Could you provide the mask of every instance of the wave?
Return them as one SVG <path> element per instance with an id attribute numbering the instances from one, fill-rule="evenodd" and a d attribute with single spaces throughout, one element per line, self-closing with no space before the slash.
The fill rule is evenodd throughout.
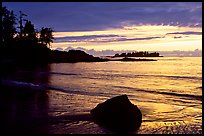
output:
<path id="1" fill-rule="evenodd" d="M 87 113 L 83 113 L 72 115 L 65 115 L 55 116 L 51 116 L 49 119 L 49 121 L 57 123 L 67 122 L 66 123 L 70 122 L 69 123 L 73 121 L 93 121 L 93 119 L 90 113 L 88 111 Z"/>
<path id="2" fill-rule="evenodd" d="M 161 75 L 150 75 L 150 76 L 163 77 L 173 78 L 180 79 L 178 78 L 184 79 L 182 78 L 186 79 L 189 79 L 202 80 L 202 77 L 188 76 L 175 76 Z"/>
<path id="3" fill-rule="evenodd" d="M 98 96 L 112 96 L 117 94 L 111 94 L 109 91 L 108 93 L 102 92 L 95 92 L 81 91 L 77 91 L 69 90 L 61 88 L 51 86 L 43 84 L 37 84 L 26 82 L 10 80 L 1 80 L 1 84 L 5 86 L 15 87 L 19 87 L 28 88 L 36 90 L 45 89 L 54 90 L 63 92 L 68 93 L 81 95 Z M 144 92 L 151 93 L 161 94 L 175 96 L 189 98 L 199 100 L 203 101 L 202 100 L 202 96 L 198 95 L 186 94 L 177 93 L 173 92 L 164 92 L 153 90 L 147 90 L 135 88 L 122 86 L 111 86 L 114 87 L 119 88 L 123 88 L 140 92 Z"/>
<path id="4" fill-rule="evenodd" d="M 63 75 L 82 75 L 80 74 L 73 73 L 69 73 L 55 72 L 44 72 L 40 71 L 37 73 L 41 74 L 45 74 L 49 75 L 50 74 Z M 22 73 L 27 72 L 32 73 L 34 71 L 18 71 L 20 72 L 24 72 Z"/>
<path id="5" fill-rule="evenodd" d="M 93 76 L 97 78 L 93 78 L 96 79 L 98 78 L 96 77 L 122 77 L 128 78 L 143 77 L 158 77 L 165 78 L 180 79 L 189 79 L 198 80 L 202 80 L 202 77 L 190 76 L 181 76 L 165 75 L 147 75 L 143 74 L 145 75 L 139 74 L 141 75 L 127 74 L 115 74 L 111 73 L 111 74 L 109 73 L 114 71 L 102 71 L 104 72 L 108 72 L 108 74 L 100 73 L 92 73 Z M 53 75 L 51 74 L 56 75 L 66 75 L 70 76 L 68 75 L 81 76 L 83 78 L 90 78 L 90 74 L 86 75 L 77 73 L 72 73 L 56 72 L 45 72 L 39 71 L 40 74 L 45 74 L 49 75 L 49 74 Z M 22 72 L 34 72 L 32 71 L 19 71 Z"/>
<path id="6" fill-rule="evenodd" d="M 81 95 L 96 96 L 100 96 L 109 97 L 115 95 L 117 94 L 106 93 L 102 92 L 93 92 L 83 91 L 69 90 L 61 88 L 55 87 L 49 85 L 41 84 L 37 84 L 26 82 L 19 81 L 9 80 L 1 80 L 1 85 L 4 86 L 15 87 L 28 89 L 37 90 L 51 90 L 58 91 L 66 93 L 75 94 Z"/>
<path id="7" fill-rule="evenodd" d="M 201 87 L 197 87 L 196 89 L 202 89 L 202 85 Z"/>
<path id="8" fill-rule="evenodd" d="M 174 96 L 183 97 L 194 99 L 203 101 L 202 100 L 202 96 L 198 95 L 186 94 L 177 93 L 171 92 L 164 92 L 153 90 L 147 90 L 134 88 L 130 87 L 118 86 L 112 86 L 115 87 L 128 89 L 132 89 L 133 91 L 133 89 L 140 92 L 145 92 L 150 93 L 161 94 Z"/>
<path id="9" fill-rule="evenodd" d="M 43 73 L 51 74 L 62 75 L 82 75 L 80 74 L 70 73 L 66 73 L 54 72 L 40 72 Z"/>
<path id="10" fill-rule="evenodd" d="M 136 77 L 159 77 L 166 78 L 179 79 L 191 79 L 198 80 L 202 80 L 202 77 L 188 76 L 177 76 L 163 75 L 135 75 Z M 133 75 L 133 76 L 134 76 L 134 75 Z"/>
<path id="11" fill-rule="evenodd" d="M 159 77 L 164 78 L 179 79 L 189 79 L 198 80 L 202 80 L 202 77 L 190 76 L 177 76 L 163 75 L 141 75 L 127 74 L 128 75 L 122 74 L 102 74 L 98 73 L 100 74 L 93 74 L 95 78 L 100 77 L 100 78 L 103 77 L 115 77 L 119 78 L 117 77 L 130 78 L 135 78 L 139 77 L 143 78 L 148 77 Z M 87 77 L 83 77 L 85 78 L 89 78 L 88 75 Z"/>
<path id="12" fill-rule="evenodd" d="M 5 86 L 14 87 L 22 87 L 36 89 L 44 89 L 44 86 L 40 86 L 42 85 L 32 83 L 19 81 L 11 80 L 1 80 L 1 85 Z"/>

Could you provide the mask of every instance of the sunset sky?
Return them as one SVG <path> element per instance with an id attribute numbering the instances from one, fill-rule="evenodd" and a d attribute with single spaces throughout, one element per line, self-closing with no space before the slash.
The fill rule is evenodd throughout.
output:
<path id="1" fill-rule="evenodd" d="M 3 2 L 2 5 L 5 6 L 10 10 L 14 10 L 14 11 L 18 18 L 20 9 L 24 13 L 28 15 L 26 18 L 32 22 L 38 30 L 42 27 L 50 27 L 54 29 L 54 35 L 55 39 L 52 45 L 52 49 L 61 48 L 65 49 L 68 47 L 74 47 L 72 48 L 80 47 L 88 49 L 101 50 L 130 50 L 163 51 L 182 50 L 186 51 L 198 49 L 202 49 L 202 2 Z"/>

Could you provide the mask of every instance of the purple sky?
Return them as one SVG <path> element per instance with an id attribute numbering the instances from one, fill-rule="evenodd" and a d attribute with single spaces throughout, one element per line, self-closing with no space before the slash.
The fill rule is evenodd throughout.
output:
<path id="1" fill-rule="evenodd" d="M 79 31 L 102 30 L 112 28 L 119 28 L 123 26 L 124 22 L 129 25 L 146 24 L 158 25 L 159 24 L 165 24 L 185 26 L 193 25 L 201 27 L 202 25 L 202 2 L 2 2 L 2 6 L 7 6 L 7 8 L 12 11 L 13 9 L 18 18 L 19 15 L 18 11 L 22 11 L 29 16 L 25 18 L 31 20 L 37 29 L 39 29 L 42 27 L 50 27 L 57 31 Z"/>

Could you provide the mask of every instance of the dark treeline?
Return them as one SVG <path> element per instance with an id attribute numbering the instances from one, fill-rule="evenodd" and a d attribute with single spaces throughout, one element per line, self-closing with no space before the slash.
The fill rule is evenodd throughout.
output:
<path id="1" fill-rule="evenodd" d="M 19 63 L 26 64 L 24 63 L 35 64 L 42 64 L 54 62 L 65 62 L 96 61 L 103 61 L 99 58 L 94 57 L 91 55 L 89 55 L 84 52 L 80 51 L 72 51 L 66 52 L 51 50 L 51 44 L 49 43 L 52 43 L 54 38 L 53 36 L 53 32 L 54 32 L 52 28 L 44 27 L 43 27 L 39 30 L 35 29 L 34 25 L 31 21 L 26 19 L 27 15 L 20 11 L 19 12 L 19 16 L 15 15 L 13 11 L 8 10 L 6 7 L 2 7 L 2 43 L 0 46 L 1 63 L 14 63 L 21 64 Z"/>
<path id="2" fill-rule="evenodd" d="M 142 52 L 144 51 L 142 51 L 138 52 L 126 53 L 116 54 L 112 57 L 163 57 L 158 54 L 160 53 L 154 52 L 155 53 L 150 53 L 146 51 Z"/>
<path id="3" fill-rule="evenodd" d="M 48 62 L 50 53 L 50 43 L 53 42 L 54 37 L 53 36 L 53 32 L 52 28 L 43 27 L 39 30 L 36 30 L 33 23 L 29 20 L 25 19 L 27 15 L 23 13 L 20 11 L 19 17 L 17 19 L 17 15 L 15 15 L 13 11 L 8 10 L 6 7 L 2 7 L 2 43 L 0 47 L 1 51 L 1 60 L 4 62 L 13 62 L 20 63 L 18 62 L 29 63 L 43 63 Z"/>

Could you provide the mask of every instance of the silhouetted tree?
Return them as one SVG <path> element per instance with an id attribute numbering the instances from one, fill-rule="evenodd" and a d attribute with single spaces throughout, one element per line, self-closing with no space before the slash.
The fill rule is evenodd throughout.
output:
<path id="1" fill-rule="evenodd" d="M 128 54 L 126 55 L 131 57 L 131 53 L 126 53 Z"/>
<path id="2" fill-rule="evenodd" d="M 50 42 L 53 42 L 54 37 L 53 36 L 53 30 L 50 28 L 46 28 L 42 27 L 40 31 L 40 37 L 39 41 L 44 44 L 47 45 L 48 43 L 49 47 L 50 49 Z"/>
<path id="3" fill-rule="evenodd" d="M 25 21 L 25 19 L 23 19 L 23 16 L 28 16 L 25 14 L 21 12 L 23 11 L 18 11 L 20 12 L 19 21 L 19 27 L 18 27 L 20 30 L 19 34 L 20 38 L 22 38 L 23 28 L 23 21 Z"/>
<path id="4" fill-rule="evenodd" d="M 2 7 L 2 43 L 6 45 L 7 44 L 11 43 L 14 39 L 14 37 L 17 32 L 15 26 L 16 22 L 16 18 L 13 11 L 9 11 L 6 7 Z"/>
<path id="5" fill-rule="evenodd" d="M 37 43 L 37 39 L 36 32 L 34 26 L 31 22 L 32 21 L 26 21 L 24 28 L 22 32 L 23 33 L 23 37 L 24 37 L 30 41 L 33 41 Z"/>
<path id="6" fill-rule="evenodd" d="M 117 55 L 116 53 L 114 57 L 119 57 L 119 56 L 118 52 Z"/>
<path id="7" fill-rule="evenodd" d="M 127 53 L 123 53 L 119 55 L 120 54 L 115 54 L 114 57 L 161 57 L 158 55 L 160 54 L 156 52 L 152 53 L 148 53 L 147 51 L 142 52 L 144 51 L 139 51 L 141 52 L 134 52 L 125 54 Z"/>
<path id="8" fill-rule="evenodd" d="M 121 57 L 125 57 L 126 55 L 126 53 L 122 53 L 121 56 Z"/>

